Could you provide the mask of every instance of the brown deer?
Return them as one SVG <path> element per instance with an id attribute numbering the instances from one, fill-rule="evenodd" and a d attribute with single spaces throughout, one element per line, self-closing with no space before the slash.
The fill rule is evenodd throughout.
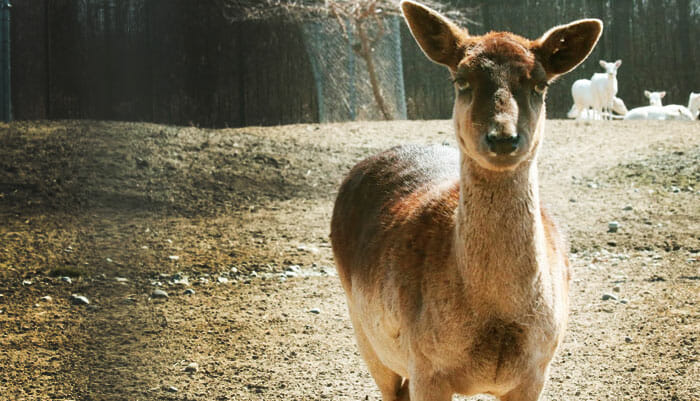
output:
<path id="1" fill-rule="evenodd" d="M 459 150 L 446 147 L 399 146 L 366 159 L 354 167 L 340 187 L 331 222 L 332 246 L 360 351 L 385 400 L 449 401 L 453 394 L 490 394 L 509 401 L 537 400 L 543 388 L 550 363 L 563 336 L 568 312 L 569 264 L 561 235 L 539 203 L 537 156 L 545 125 L 544 99 L 549 82 L 579 65 L 596 45 L 603 23 L 592 18 L 553 28 L 534 42 L 505 31 L 472 36 L 429 8 L 407 0 L 400 5 L 411 32 L 428 58 L 449 68 L 457 90 L 453 116 Z"/>

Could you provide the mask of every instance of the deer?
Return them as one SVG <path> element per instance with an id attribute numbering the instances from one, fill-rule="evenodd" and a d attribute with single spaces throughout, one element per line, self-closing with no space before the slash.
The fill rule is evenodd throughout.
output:
<path id="1" fill-rule="evenodd" d="M 477 37 L 435 11 L 419 3 L 405 0 L 400 3 L 402 14 L 420 48 L 430 60 L 446 66 L 456 87 L 453 115 L 457 147 L 401 145 L 364 159 L 352 168 L 339 187 L 331 218 L 331 245 L 359 351 L 384 400 L 447 401 L 454 395 L 490 394 L 506 401 L 537 401 L 548 376 L 549 365 L 564 334 L 569 307 L 568 290 L 571 277 L 565 238 L 540 203 L 536 156 L 544 134 L 546 87 L 585 60 L 601 36 L 602 21 L 588 18 L 552 28 L 535 41 L 507 32 L 491 32 Z"/>

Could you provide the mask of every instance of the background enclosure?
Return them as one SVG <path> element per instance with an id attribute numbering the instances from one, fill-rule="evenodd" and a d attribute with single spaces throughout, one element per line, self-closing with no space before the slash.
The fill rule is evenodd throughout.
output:
<path id="1" fill-rule="evenodd" d="M 381 118 L 367 81 L 366 63 L 352 51 L 358 40 L 346 20 L 349 41 L 344 39 L 338 20 L 322 16 L 300 19 L 281 16 L 259 19 L 224 14 L 225 0 L 15 0 L 12 10 L 12 54 L 13 114 L 16 119 L 57 119 L 72 118 L 146 121 L 214 127 L 319 122 Z M 687 104 L 689 91 L 700 91 L 697 66 L 700 61 L 700 48 L 695 45 L 700 34 L 700 0 L 627 0 L 483 1 L 445 1 L 446 9 L 465 9 L 473 22 L 466 27 L 477 35 L 488 30 L 509 30 L 534 39 L 552 26 L 585 17 L 600 17 L 606 25 L 601 41 L 588 61 L 549 90 L 549 118 L 564 118 L 572 103 L 569 89 L 574 80 L 599 72 L 598 59 L 623 61 L 619 74 L 619 96 L 632 108 L 646 103 L 643 90 L 666 90 L 665 103 Z M 446 70 L 429 62 L 415 44 L 404 23 L 393 16 L 387 16 L 384 31 L 373 52 L 381 86 L 393 118 L 426 119 L 450 117 L 453 93 Z"/>

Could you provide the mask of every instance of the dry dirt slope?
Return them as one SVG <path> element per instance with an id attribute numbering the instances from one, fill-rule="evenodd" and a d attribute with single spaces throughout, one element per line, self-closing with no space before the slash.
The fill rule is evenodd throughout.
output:
<path id="1" fill-rule="evenodd" d="M 398 143 L 454 143 L 448 121 L 336 124 L 214 130 L 144 124 L 67 121 L 0 125 L 0 400 L 61 400 L 337 400 L 378 399 L 378 395 L 357 354 L 327 241 L 329 219 L 334 193 L 343 174 L 360 158 Z M 700 400 L 700 295 L 700 125 L 696 123 L 595 122 L 550 121 L 540 163 L 542 196 L 569 235 L 575 274 L 570 331 L 553 367 L 546 393 L 549 400 Z M 71 293 L 86 295 L 89 306 L 71 304 Z M 621 222 L 619 233 L 606 233 L 611 220 Z M 166 300 L 151 296 L 156 288 L 169 292 Z M 617 296 L 619 301 L 600 299 L 605 292 Z M 196 372 L 184 371 L 191 362 L 199 364 Z M 182 294 L 187 287 L 195 290 L 193 295 Z"/>

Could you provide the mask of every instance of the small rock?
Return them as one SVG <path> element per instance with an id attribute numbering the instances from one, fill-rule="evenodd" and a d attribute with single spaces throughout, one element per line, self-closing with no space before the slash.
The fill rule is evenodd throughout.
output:
<path id="1" fill-rule="evenodd" d="M 116 281 L 120 283 L 125 283 L 129 281 L 127 278 L 121 277 L 116 277 L 115 280 Z"/>
<path id="2" fill-rule="evenodd" d="M 218 283 L 225 284 L 229 282 L 228 278 L 221 276 L 220 275 L 217 279 Z"/>
<path id="3" fill-rule="evenodd" d="M 598 187 L 599 186 L 595 183 L 591 183 L 593 182 L 589 183 L 588 182 L 587 186 L 592 189 L 597 189 Z"/>
<path id="4" fill-rule="evenodd" d="M 571 198 L 570 197 L 569 202 L 574 203 L 578 202 L 577 201 L 575 198 Z"/>
<path id="5" fill-rule="evenodd" d="M 67 276 L 63 276 L 62 278 L 61 276 L 61 281 L 66 282 L 64 283 L 72 284 L 72 280 L 71 278 Z"/>
<path id="6" fill-rule="evenodd" d="M 258 277 L 258 275 L 256 271 L 252 271 L 250 274 L 251 277 Z"/>
<path id="7" fill-rule="evenodd" d="M 298 250 L 310 253 L 316 255 L 320 254 L 320 250 L 316 247 L 304 245 L 300 245 L 297 247 L 297 251 Z"/>
<path id="8" fill-rule="evenodd" d="M 626 336 L 624 340 L 625 340 L 626 343 L 630 343 L 632 342 L 632 338 L 628 336 Z"/>
<path id="9" fill-rule="evenodd" d="M 184 369 L 184 371 L 190 373 L 195 373 L 198 371 L 199 367 L 197 363 L 195 362 L 190 362 Z"/>
<path id="10" fill-rule="evenodd" d="M 630 302 L 626 299 L 621 299 L 618 301 L 622 304 L 627 304 Z"/>
<path id="11" fill-rule="evenodd" d="M 619 223 L 616 221 L 612 221 L 608 223 L 608 232 L 614 233 L 618 231 L 619 227 Z"/>
<path id="12" fill-rule="evenodd" d="M 173 284 L 176 285 L 189 286 L 190 284 L 187 277 L 175 277 L 174 275 L 173 280 Z"/>
<path id="13" fill-rule="evenodd" d="M 300 273 L 301 271 L 301 269 L 299 265 L 289 265 L 286 269 L 286 271 L 294 272 L 296 273 Z"/>
<path id="14" fill-rule="evenodd" d="M 234 274 L 238 273 L 238 269 L 236 267 L 232 267 L 230 270 L 230 272 Z"/>
<path id="15" fill-rule="evenodd" d="M 107 257 L 105 260 L 109 263 L 113 263 L 113 260 L 111 258 Z"/>
<path id="16" fill-rule="evenodd" d="M 185 295 L 193 295 L 195 294 L 195 290 L 194 290 L 190 288 L 186 289 L 183 293 Z"/>
<path id="17" fill-rule="evenodd" d="M 297 277 L 298 275 L 298 273 L 293 271 L 286 271 L 284 274 L 285 276 L 290 278 Z"/>
<path id="18" fill-rule="evenodd" d="M 177 261 L 181 258 L 177 255 L 171 255 L 167 257 L 172 261 Z"/>
<path id="19" fill-rule="evenodd" d="M 621 291 L 621 287 L 619 286 L 615 286 L 612 288 L 613 292 L 615 292 L 619 293 Z"/>
<path id="20" fill-rule="evenodd" d="M 163 389 L 168 392 L 175 393 L 179 391 L 179 389 L 177 387 L 173 386 L 164 386 Z"/>
<path id="21" fill-rule="evenodd" d="M 28 286 L 33 284 L 32 281 L 28 280 L 23 280 L 21 285 Z"/>
<path id="22" fill-rule="evenodd" d="M 626 211 L 630 211 L 633 210 L 633 207 L 629 205 L 625 206 L 622 210 Z"/>
<path id="23" fill-rule="evenodd" d="M 52 301 L 52 297 L 47 295 L 47 296 L 42 297 L 39 299 L 45 302 L 49 302 Z"/>
<path id="24" fill-rule="evenodd" d="M 90 303 L 88 299 L 84 296 L 76 294 L 72 294 L 70 298 L 71 302 L 76 305 L 89 305 Z"/>
<path id="25" fill-rule="evenodd" d="M 603 301 L 612 300 L 618 300 L 617 296 L 616 296 L 612 294 L 606 293 L 602 295 L 602 299 Z"/>
<path id="26" fill-rule="evenodd" d="M 151 297 L 154 298 L 168 298 L 169 296 L 166 292 L 160 289 L 156 289 L 151 293 Z"/>
<path id="27" fill-rule="evenodd" d="M 313 308 L 308 311 L 310 313 L 316 314 L 320 314 L 321 312 L 319 308 Z"/>

